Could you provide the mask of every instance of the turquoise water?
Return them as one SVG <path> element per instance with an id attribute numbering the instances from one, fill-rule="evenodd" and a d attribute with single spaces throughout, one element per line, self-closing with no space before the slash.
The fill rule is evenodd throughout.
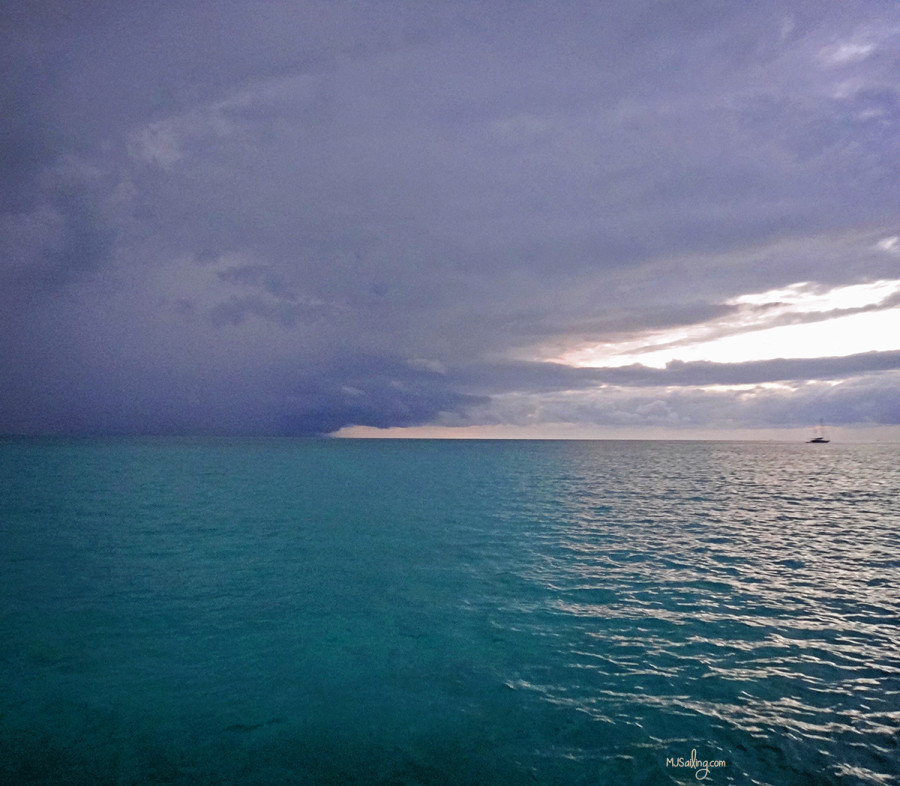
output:
<path id="1" fill-rule="evenodd" d="M 900 446 L 735 443 L 346 441 L 134 439 L 53 441 L 8 439 L 0 442 L 0 782 L 12 784 L 624 784 L 697 783 L 768 784 L 889 784 L 900 780 Z"/>

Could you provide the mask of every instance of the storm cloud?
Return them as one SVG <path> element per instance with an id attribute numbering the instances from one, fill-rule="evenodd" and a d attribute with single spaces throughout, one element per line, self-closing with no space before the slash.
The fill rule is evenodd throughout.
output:
<path id="1" fill-rule="evenodd" d="M 823 418 L 834 424 L 897 424 L 898 352 L 885 351 L 762 360 L 575 369 L 558 361 L 572 347 L 636 340 L 652 331 L 725 324 L 739 296 L 805 283 L 822 289 L 900 278 L 900 59 L 900 28 L 895 5 L 887 2 L 790 2 L 432 3 L 86 3 L 20 3 L 0 18 L 0 109 L 0 433 L 213 433 L 328 434 L 349 426 L 458 426 L 500 423 L 670 424 L 683 429 L 802 425 Z"/>

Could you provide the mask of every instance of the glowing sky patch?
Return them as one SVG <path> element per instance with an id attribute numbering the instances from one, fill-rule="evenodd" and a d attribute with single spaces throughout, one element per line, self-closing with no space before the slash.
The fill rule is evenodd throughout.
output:
<path id="1" fill-rule="evenodd" d="M 890 299 L 900 293 L 900 280 L 881 280 L 827 289 L 804 282 L 760 293 L 749 293 L 725 301 L 734 311 L 727 316 L 694 326 L 645 333 L 623 342 L 590 346 L 563 354 L 557 361 L 580 367 L 612 367 L 639 364 L 660 369 L 673 360 L 734 363 L 781 358 L 807 358 L 845 356 L 862 352 L 900 350 L 900 308 L 888 306 Z"/>

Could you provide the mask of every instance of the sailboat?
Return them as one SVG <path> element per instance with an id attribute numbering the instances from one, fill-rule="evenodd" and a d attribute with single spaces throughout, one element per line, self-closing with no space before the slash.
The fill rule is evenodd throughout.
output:
<path id="1" fill-rule="evenodd" d="M 816 429 L 815 436 L 811 439 L 807 441 L 807 444 L 825 444 L 831 441 L 824 436 L 823 428 L 821 420 L 820 423 Z"/>

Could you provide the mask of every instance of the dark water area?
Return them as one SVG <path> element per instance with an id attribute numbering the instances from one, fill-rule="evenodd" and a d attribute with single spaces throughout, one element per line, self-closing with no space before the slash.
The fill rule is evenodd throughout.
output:
<path id="1" fill-rule="evenodd" d="M 900 446 L 669 442 L 570 442 L 160 439 L 58 440 L 0 439 L 0 784 L 658 784 L 892 784 L 900 778 Z"/>

